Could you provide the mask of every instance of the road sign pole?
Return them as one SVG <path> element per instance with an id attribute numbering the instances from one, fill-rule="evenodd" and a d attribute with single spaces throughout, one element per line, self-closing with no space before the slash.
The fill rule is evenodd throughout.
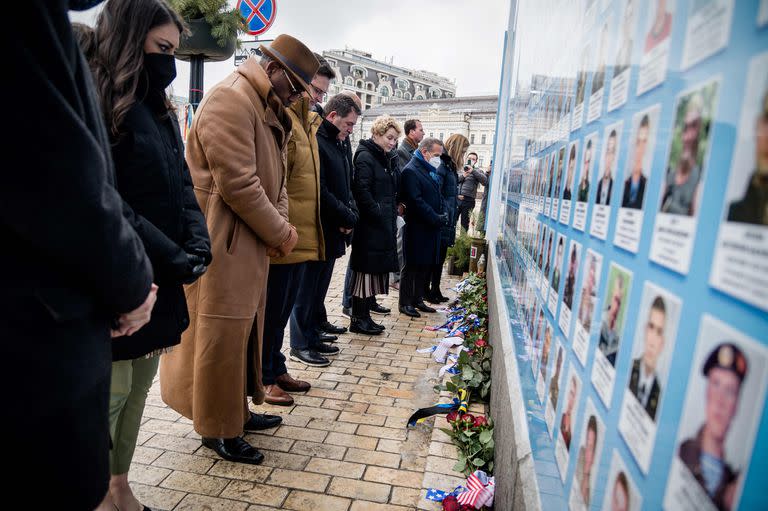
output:
<path id="1" fill-rule="evenodd" d="M 193 55 L 190 59 L 190 72 L 189 95 L 189 100 L 194 112 L 196 110 L 203 97 L 204 63 L 204 55 Z"/>

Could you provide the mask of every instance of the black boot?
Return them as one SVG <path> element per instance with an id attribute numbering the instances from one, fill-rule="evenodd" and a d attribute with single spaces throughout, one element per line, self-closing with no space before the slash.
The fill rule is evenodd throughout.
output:
<path id="1" fill-rule="evenodd" d="M 369 335 L 378 335 L 383 331 L 375 327 L 371 319 L 369 309 L 369 300 L 356 297 L 353 297 L 352 317 L 349 331 Z"/>

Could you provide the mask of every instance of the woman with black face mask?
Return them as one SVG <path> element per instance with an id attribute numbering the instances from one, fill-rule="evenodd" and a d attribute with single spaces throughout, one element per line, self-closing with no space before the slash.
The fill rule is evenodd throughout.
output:
<path id="1" fill-rule="evenodd" d="M 180 342 L 181 333 L 190 325 L 183 285 L 194 282 L 205 270 L 210 261 L 210 242 L 204 218 L 196 201 L 175 114 L 165 91 L 176 75 L 174 55 L 184 28 L 182 20 L 164 0 L 109 0 L 99 15 L 90 60 L 102 109 L 111 140 L 117 180 L 117 189 L 124 201 L 128 217 L 141 238 L 151 262 L 158 287 L 157 300 L 150 322 L 139 330 L 113 339 L 113 358 L 109 418 L 113 445 L 110 455 L 110 491 L 102 505 L 103 509 L 130 511 L 146 509 L 137 500 L 130 489 L 127 476 L 135 448 L 146 397 L 157 370 L 160 355 Z"/>

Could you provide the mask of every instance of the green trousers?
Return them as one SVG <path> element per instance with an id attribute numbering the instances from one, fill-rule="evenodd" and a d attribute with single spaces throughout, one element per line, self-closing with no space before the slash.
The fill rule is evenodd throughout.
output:
<path id="1" fill-rule="evenodd" d="M 113 362 L 112 369 L 109 410 L 110 432 L 113 444 L 110 454 L 110 470 L 112 475 L 119 475 L 128 473 L 137 442 L 138 434 L 148 392 L 158 369 L 159 356 Z"/>

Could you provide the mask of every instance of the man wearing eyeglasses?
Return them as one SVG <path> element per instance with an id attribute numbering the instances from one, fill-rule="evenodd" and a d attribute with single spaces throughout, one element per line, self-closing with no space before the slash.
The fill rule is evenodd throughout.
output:
<path id="1" fill-rule="evenodd" d="M 661 394 L 661 388 L 656 371 L 660 357 L 665 345 L 665 330 L 667 317 L 664 299 L 660 296 L 656 296 L 651 304 L 647 322 L 645 326 L 644 349 L 642 356 L 633 361 L 629 385 L 629 389 L 647 413 L 650 418 L 655 421 L 656 413 Z"/>
<path id="2" fill-rule="evenodd" d="M 270 257 L 284 257 L 290 255 L 298 241 L 297 229 L 289 221 L 285 163 L 292 122 L 286 108 L 312 90 L 309 85 L 320 65 L 312 52 L 300 41 L 288 35 L 280 35 L 268 46 L 261 46 L 262 60 L 250 57 L 226 78 L 207 93 L 198 109 L 187 141 L 186 154 L 198 201 L 205 216 L 211 237 L 213 260 L 205 277 L 186 289 L 191 322 L 178 347 L 161 361 L 162 398 L 171 407 L 191 420 L 204 445 L 229 461 L 253 464 L 262 463 L 264 456 L 242 438 L 243 433 L 277 426 L 282 420 L 278 416 L 255 414 L 249 411 L 247 396 L 252 396 L 254 404 L 260 404 L 266 399 L 262 382 L 262 348 Z"/>
<path id="3" fill-rule="evenodd" d="M 325 246 L 320 217 L 320 167 L 316 134 L 323 119 L 312 109 L 323 98 L 331 80 L 336 75 L 322 57 L 314 54 L 321 64 L 309 85 L 309 91 L 285 110 L 292 122 L 291 137 L 287 145 L 286 185 L 290 223 L 296 227 L 298 238 L 297 245 L 289 255 L 271 257 L 265 316 L 271 319 L 264 325 L 264 339 L 262 351 L 262 379 L 265 389 L 265 402 L 274 405 L 290 406 L 295 402 L 288 392 L 307 392 L 311 384 L 293 378 L 288 372 L 282 352 L 284 334 L 289 317 L 293 317 L 290 339 L 300 338 L 302 346 L 309 352 L 305 364 L 318 366 L 331 364 L 324 356 L 338 354 L 339 348 L 321 342 L 315 329 L 312 294 L 319 276 L 319 268 L 324 266 Z"/>

